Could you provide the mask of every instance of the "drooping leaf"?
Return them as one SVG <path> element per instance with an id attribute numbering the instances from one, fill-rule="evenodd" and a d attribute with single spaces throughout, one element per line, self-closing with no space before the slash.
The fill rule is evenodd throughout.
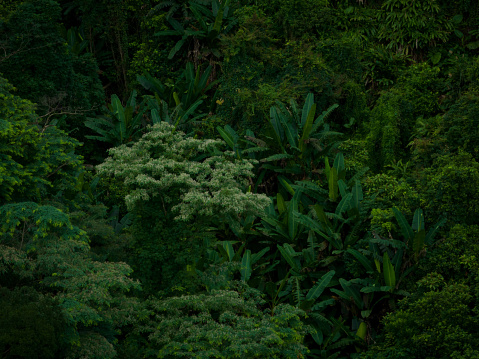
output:
<path id="1" fill-rule="evenodd" d="M 278 143 L 281 147 L 282 149 L 282 144 L 284 136 L 284 131 L 280 121 L 278 112 L 276 107 L 272 106 L 270 109 L 270 123 L 272 126 L 274 130 L 276 139 Z"/>
<path id="2" fill-rule="evenodd" d="M 359 262 L 363 265 L 367 272 L 371 272 L 372 273 L 374 272 L 374 268 L 370 260 L 357 250 L 352 248 L 348 248 L 350 249 L 347 249 L 347 252 L 354 256 Z"/>
<path id="3" fill-rule="evenodd" d="M 414 237 L 414 233 L 413 230 L 402 213 L 396 208 L 394 206 L 393 211 L 395 216 L 397 220 L 404 238 L 405 238 L 406 242 L 407 243 L 411 243 Z"/>
<path id="4" fill-rule="evenodd" d="M 337 200 L 338 196 L 338 175 L 337 168 L 333 166 L 330 170 L 328 183 L 329 185 L 329 199 L 334 202 Z"/>
<path id="5" fill-rule="evenodd" d="M 424 219 L 424 217 L 422 209 L 416 209 L 416 210 L 413 217 L 412 229 L 415 231 L 425 230 Z"/>
<path id="6" fill-rule="evenodd" d="M 231 241 L 224 241 L 223 240 L 222 245 L 226 252 L 228 256 L 228 260 L 231 262 L 235 254 L 234 251 L 232 244 L 233 243 L 235 243 Z"/>
<path id="7" fill-rule="evenodd" d="M 335 273 L 335 272 L 336 271 L 332 270 L 327 273 L 320 278 L 316 283 L 308 292 L 306 296 L 307 301 L 308 300 L 313 300 L 313 301 L 320 297 L 321 295 L 329 284 Z"/>
<path id="8" fill-rule="evenodd" d="M 252 267 L 251 252 L 248 248 L 244 254 L 242 260 L 240 272 L 241 274 L 241 279 L 243 282 L 247 282 L 250 278 L 252 273 Z"/>
<path id="9" fill-rule="evenodd" d="M 359 180 L 356 180 L 352 188 L 352 192 L 351 207 L 360 210 L 360 206 L 361 202 L 363 199 L 363 194 L 361 184 Z"/>
<path id="10" fill-rule="evenodd" d="M 280 215 L 286 211 L 286 205 L 282 195 L 279 193 L 277 193 L 277 202 L 278 210 Z"/>
<path id="11" fill-rule="evenodd" d="M 353 194 L 349 193 L 344 197 L 343 197 L 336 207 L 335 214 L 339 216 L 343 213 L 347 211 L 350 205 L 350 201 L 352 197 L 352 195 Z"/>
<path id="12" fill-rule="evenodd" d="M 299 273 L 301 269 L 296 262 L 293 257 L 294 253 L 295 253 L 291 246 L 287 243 L 282 246 L 278 245 L 277 247 L 283 257 L 291 267 L 294 270 Z"/>
<path id="13" fill-rule="evenodd" d="M 340 195 L 344 198 L 347 194 L 347 186 L 344 180 L 340 179 L 339 181 L 338 179 L 338 186 Z"/>
<path id="14" fill-rule="evenodd" d="M 232 150 L 234 150 L 234 141 L 231 135 L 224 130 L 219 126 L 217 126 L 217 130 L 220 134 L 221 136 Z"/>
<path id="15" fill-rule="evenodd" d="M 306 121 L 303 125 L 302 134 L 299 145 L 299 148 L 301 152 L 302 156 L 304 156 L 306 145 L 306 141 L 308 141 L 310 136 L 315 113 L 316 109 L 316 104 L 313 104 L 311 107 L 307 116 Z"/>
<path id="16" fill-rule="evenodd" d="M 278 176 L 278 179 L 281 185 L 292 195 L 296 194 L 295 193 L 294 189 L 292 188 L 290 183 L 288 179 L 281 175 L 282 176 Z"/>
<path id="17" fill-rule="evenodd" d="M 265 254 L 270 250 L 270 247 L 265 247 L 267 248 L 263 248 L 260 252 L 252 254 L 251 259 L 251 264 L 254 264 L 261 259 L 264 255 Z"/>
<path id="18" fill-rule="evenodd" d="M 395 288 L 396 284 L 396 277 L 394 268 L 390 260 L 388 253 L 386 252 L 383 257 L 383 272 L 386 285 Z"/>

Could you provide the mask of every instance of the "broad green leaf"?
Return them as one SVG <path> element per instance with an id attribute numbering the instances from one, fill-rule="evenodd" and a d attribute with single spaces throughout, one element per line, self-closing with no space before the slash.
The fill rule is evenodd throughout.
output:
<path id="1" fill-rule="evenodd" d="M 275 135 L 279 145 L 282 147 L 282 144 L 284 136 L 284 131 L 279 119 L 279 117 L 277 109 L 274 105 L 270 109 L 270 122 L 275 132 Z"/>
<path id="2" fill-rule="evenodd" d="M 225 131 L 219 126 L 217 126 L 217 130 L 220 134 L 221 136 L 232 150 L 234 150 L 234 143 L 233 139 L 230 134 Z"/>
<path id="3" fill-rule="evenodd" d="M 277 193 L 277 202 L 278 210 L 280 215 L 286 211 L 286 205 L 282 195 L 279 193 Z"/>
<path id="4" fill-rule="evenodd" d="M 318 204 L 314 204 L 313 208 L 320 222 L 323 223 L 324 227 L 329 229 L 331 228 L 331 224 L 324 211 L 323 207 Z"/>
<path id="5" fill-rule="evenodd" d="M 208 27 L 204 20 L 204 19 L 203 15 L 199 12 L 195 6 L 191 6 L 191 3 L 189 7 L 197 21 L 200 23 L 202 30 L 206 32 L 208 31 Z"/>
<path id="6" fill-rule="evenodd" d="M 390 260 L 388 253 L 384 253 L 383 260 L 383 273 L 386 285 L 395 288 L 396 284 L 396 277 L 394 268 Z"/>
<path id="7" fill-rule="evenodd" d="M 408 223 L 404 216 L 398 209 L 394 207 L 393 210 L 395 216 L 401 229 L 401 231 L 407 243 L 411 243 L 414 237 L 414 233 L 412 228 L 411 227 Z"/>
<path id="8" fill-rule="evenodd" d="M 323 227 L 316 221 L 309 217 L 298 212 L 293 213 L 296 217 L 297 222 L 300 223 L 309 229 L 320 235 L 320 236 L 329 241 L 331 241 L 332 237 L 324 232 Z"/>
<path id="9" fill-rule="evenodd" d="M 223 240 L 222 245 L 226 252 L 228 256 L 229 261 L 232 261 L 233 258 L 235 253 L 234 254 L 234 250 L 232 246 L 232 242 L 230 241 L 224 241 Z"/>
<path id="10" fill-rule="evenodd" d="M 463 18 L 463 15 L 462 14 L 458 14 L 456 15 L 452 18 L 452 22 L 456 23 L 454 24 L 460 24 L 458 23 L 462 22 Z"/>
<path id="11" fill-rule="evenodd" d="M 306 300 L 315 300 L 320 297 L 323 292 L 329 284 L 335 273 L 335 272 L 336 271 L 332 270 L 322 276 L 308 292 L 306 296 Z"/>
<path id="12" fill-rule="evenodd" d="M 396 278 L 399 278 L 401 273 L 401 268 L 402 262 L 404 255 L 404 250 L 402 249 L 398 249 L 394 255 L 393 260 L 392 258 L 392 263 L 394 267 L 396 275 Z"/>
<path id="13" fill-rule="evenodd" d="M 340 284 L 345 292 L 349 297 L 350 298 L 349 300 L 354 302 L 359 309 L 362 309 L 364 306 L 363 300 L 359 290 L 349 282 L 342 278 L 339 279 Z"/>
<path id="14" fill-rule="evenodd" d="M 178 41 L 175 45 L 170 52 L 167 58 L 171 60 L 174 56 L 181 48 L 185 42 L 187 38 L 187 36 L 183 36 L 183 38 Z"/>
<path id="15" fill-rule="evenodd" d="M 251 264 L 254 264 L 262 258 L 264 254 L 266 254 L 270 249 L 270 247 L 263 248 L 260 252 L 252 254 L 251 259 Z"/>
<path id="16" fill-rule="evenodd" d="M 153 109 L 152 111 L 151 109 L 151 119 L 153 124 L 157 124 L 161 122 L 161 118 L 160 117 L 157 109 Z"/>
<path id="17" fill-rule="evenodd" d="M 334 305 L 336 301 L 333 299 L 327 299 L 315 304 L 311 307 L 311 311 L 318 311 L 323 309 L 327 307 L 327 306 Z"/>
<path id="18" fill-rule="evenodd" d="M 331 168 L 330 166 L 328 157 L 325 157 L 325 171 L 326 177 L 328 180 L 329 181 L 330 176 L 331 172 Z"/>
<path id="19" fill-rule="evenodd" d="M 200 79 L 197 85 L 198 90 L 203 92 L 210 88 L 211 83 L 207 88 L 207 86 L 208 80 L 210 76 L 210 74 L 212 70 L 212 66 L 210 64 L 205 70 Z"/>
<path id="20" fill-rule="evenodd" d="M 335 211 L 335 214 L 339 216 L 343 213 L 347 211 L 350 205 L 350 201 L 352 197 L 352 194 L 350 193 L 341 199 L 341 200 L 338 204 Z"/>
<path id="21" fill-rule="evenodd" d="M 312 112 L 311 111 L 313 107 L 315 108 L 314 99 L 314 94 L 310 92 L 307 96 L 302 110 L 301 125 L 303 128 L 303 134 L 304 132 L 304 128 L 308 125 L 306 125 Z M 314 119 L 314 115 L 315 109 L 314 110 L 313 115 L 313 119 L 311 120 L 311 124 Z"/>
<path id="22" fill-rule="evenodd" d="M 219 34 L 223 22 L 223 18 L 225 9 L 225 7 L 229 1 L 227 0 L 222 2 L 215 18 L 215 21 L 213 27 L 213 31 L 217 34 Z"/>
<path id="23" fill-rule="evenodd" d="M 223 259 L 224 261 L 228 261 L 228 254 L 225 249 L 223 245 L 219 246 L 217 246 L 217 250 L 218 252 L 212 251 L 211 251 L 209 260 L 210 259 L 214 262 L 216 262 L 217 259 L 219 259 L 218 254 L 219 251 L 219 253 Z"/>
<path id="24" fill-rule="evenodd" d="M 351 299 L 349 295 L 345 292 L 335 288 L 332 288 L 331 291 L 332 292 L 338 295 L 343 299 L 349 302 L 351 302 Z"/>
<path id="25" fill-rule="evenodd" d="M 363 194 L 361 184 L 359 180 L 355 180 L 354 184 L 352 188 L 352 192 L 351 207 L 360 210 L 360 206 L 361 202 L 363 199 Z"/>
<path id="26" fill-rule="evenodd" d="M 420 209 L 416 209 L 416 210 L 413 217 L 412 229 L 416 231 L 425 230 L 424 219 L 423 211 Z"/>
<path id="27" fill-rule="evenodd" d="M 361 253 L 355 249 L 351 248 L 347 249 L 347 252 L 354 256 L 359 262 L 363 265 L 367 272 L 374 272 L 374 268 L 373 265 L 370 260 Z"/>
<path id="28" fill-rule="evenodd" d="M 301 269 L 296 262 L 293 257 L 292 253 L 294 253 L 294 250 L 286 243 L 283 247 L 279 245 L 277 247 L 283 257 L 292 268 L 294 270 L 300 273 Z"/>
<path id="29" fill-rule="evenodd" d="M 244 254 L 242 260 L 240 272 L 241 274 L 241 279 L 243 282 L 247 282 L 251 276 L 252 272 L 251 252 L 248 248 Z"/>
<path id="30" fill-rule="evenodd" d="M 339 192 L 343 198 L 347 195 L 347 186 L 345 182 L 341 178 L 339 181 L 338 179 L 338 184 Z"/>
<path id="31" fill-rule="evenodd" d="M 308 114 L 307 115 L 306 120 L 307 121 L 302 123 L 303 128 L 302 133 L 301 140 L 300 138 L 299 148 L 303 156 L 305 151 L 306 145 L 306 141 L 310 139 L 309 138 L 311 131 L 315 113 L 316 109 L 316 104 L 313 104 L 310 109 Z M 304 109 L 303 111 L 303 118 L 304 116 Z"/>
<path id="32" fill-rule="evenodd" d="M 345 170 L 345 165 L 344 156 L 340 151 L 336 156 L 333 165 L 333 167 L 336 168 L 338 175 Z"/>
<path id="33" fill-rule="evenodd" d="M 438 64 L 441 59 L 441 55 L 442 56 L 440 52 L 436 52 L 431 58 L 431 61 L 433 64 L 434 65 Z"/>
<path id="34" fill-rule="evenodd" d="M 246 243 L 243 243 L 236 253 L 235 254 L 232 260 L 230 261 L 233 262 L 238 262 L 240 259 L 242 253 L 246 245 Z"/>
<path id="35" fill-rule="evenodd" d="M 361 322 L 358 329 L 356 333 L 356 337 L 357 336 L 363 340 L 367 339 L 366 338 L 367 330 L 367 326 L 365 322 Z"/>
<path id="36" fill-rule="evenodd" d="M 337 168 L 333 167 L 330 170 L 329 179 L 328 184 L 329 182 L 329 199 L 334 202 L 337 200 L 338 196 L 338 175 Z"/>
<path id="37" fill-rule="evenodd" d="M 180 22 L 176 20 L 171 17 L 170 16 L 167 20 L 172 26 L 174 29 L 180 33 L 183 33 L 185 30 L 181 23 Z"/>
<path id="38" fill-rule="evenodd" d="M 279 103 L 278 105 L 284 107 L 282 112 L 280 108 L 276 107 L 276 115 L 282 124 L 289 144 L 293 148 L 298 146 L 298 133 L 295 124 L 291 122 L 291 118 L 290 118 L 289 114 L 283 104 Z"/>
<path id="39" fill-rule="evenodd" d="M 281 185 L 292 195 L 296 194 L 295 193 L 294 189 L 291 186 L 287 179 L 283 176 L 278 176 L 278 179 Z"/>

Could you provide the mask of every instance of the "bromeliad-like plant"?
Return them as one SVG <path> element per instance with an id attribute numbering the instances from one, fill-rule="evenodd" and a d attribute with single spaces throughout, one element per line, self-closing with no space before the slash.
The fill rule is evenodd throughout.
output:
<path id="1" fill-rule="evenodd" d="M 130 142 L 136 139 L 141 132 L 142 128 L 142 120 L 146 107 L 140 104 L 140 110 L 137 112 L 137 103 L 136 101 L 137 93 L 134 89 L 124 108 L 117 95 L 113 94 L 111 97 L 111 104 L 106 105 L 109 113 L 105 116 L 94 118 L 89 118 L 84 124 L 100 135 L 98 136 L 86 136 L 87 138 L 97 140 L 111 144 L 113 147 Z"/>

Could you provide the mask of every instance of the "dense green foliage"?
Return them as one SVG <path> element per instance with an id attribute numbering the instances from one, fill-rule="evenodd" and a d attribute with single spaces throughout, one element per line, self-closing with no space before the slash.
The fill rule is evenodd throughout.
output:
<path id="1" fill-rule="evenodd" d="M 478 126 L 479 106 L 479 4 L 471 0 L 294 0 L 23 0 L 0 3 L 0 358 L 475 358 L 479 356 L 479 264 L 479 164 Z"/>

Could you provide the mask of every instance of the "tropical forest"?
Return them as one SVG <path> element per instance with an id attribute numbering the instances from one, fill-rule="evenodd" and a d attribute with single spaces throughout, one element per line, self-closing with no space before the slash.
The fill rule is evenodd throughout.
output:
<path id="1" fill-rule="evenodd" d="M 0 0 L 0 359 L 139 359 L 143 358 L 186 359 L 314 359 L 479 358 L 479 2 L 475 0 Z"/>

